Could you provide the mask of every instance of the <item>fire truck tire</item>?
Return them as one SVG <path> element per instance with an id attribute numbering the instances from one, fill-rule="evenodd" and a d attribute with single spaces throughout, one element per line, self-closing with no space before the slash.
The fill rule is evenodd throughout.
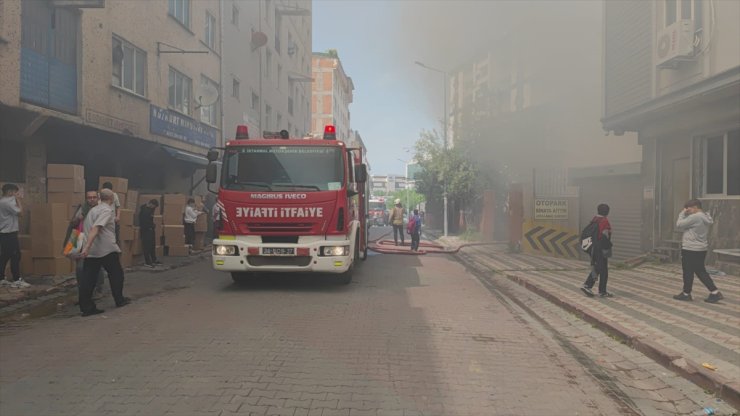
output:
<path id="1" fill-rule="evenodd" d="M 238 284 L 242 284 L 246 283 L 251 280 L 251 278 L 254 276 L 250 273 L 246 272 L 231 272 L 231 276 L 234 283 Z"/>

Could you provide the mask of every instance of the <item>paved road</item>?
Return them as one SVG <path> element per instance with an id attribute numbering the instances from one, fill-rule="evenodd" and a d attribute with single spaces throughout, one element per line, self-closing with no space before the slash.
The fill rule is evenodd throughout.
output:
<path id="1" fill-rule="evenodd" d="M 0 415 L 102 415 L 106 414 L 177 415 L 501 415 L 618 415 L 634 413 L 635 403 L 611 383 L 599 382 L 594 363 L 570 351 L 544 328 L 500 295 L 489 290 L 449 256 L 394 256 L 374 255 L 360 266 L 351 285 L 337 285 L 332 276 L 295 276 L 263 277 L 245 286 L 234 285 L 228 275 L 212 271 L 207 261 L 165 273 L 132 275 L 127 284 L 134 304 L 115 310 L 109 298 L 101 302 L 106 314 L 81 319 L 71 307 L 52 317 L 0 328 Z"/>

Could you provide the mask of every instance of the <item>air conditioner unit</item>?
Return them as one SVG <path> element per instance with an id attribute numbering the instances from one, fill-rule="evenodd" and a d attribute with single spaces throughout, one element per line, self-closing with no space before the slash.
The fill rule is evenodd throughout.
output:
<path id="1" fill-rule="evenodd" d="M 656 40 L 656 66 L 659 68 L 672 68 L 677 66 L 679 62 L 693 59 L 694 53 L 694 21 L 689 19 L 685 19 L 677 21 L 660 31 Z"/>

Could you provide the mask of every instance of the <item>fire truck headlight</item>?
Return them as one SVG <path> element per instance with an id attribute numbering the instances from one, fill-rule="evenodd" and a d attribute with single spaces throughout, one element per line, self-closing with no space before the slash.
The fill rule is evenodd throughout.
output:
<path id="1" fill-rule="evenodd" d="M 214 248 L 214 252 L 216 255 L 225 256 L 232 256 L 237 255 L 237 247 L 232 245 L 215 245 Z"/>
<path id="2" fill-rule="evenodd" d="M 346 256 L 349 252 L 349 246 L 325 246 L 321 248 L 321 256 Z"/>

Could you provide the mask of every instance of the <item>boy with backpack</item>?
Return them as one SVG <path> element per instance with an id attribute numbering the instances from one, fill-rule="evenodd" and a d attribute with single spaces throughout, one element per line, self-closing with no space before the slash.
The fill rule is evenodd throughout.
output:
<path id="1" fill-rule="evenodd" d="M 598 204 L 597 211 L 597 215 L 592 220 L 584 229 L 581 235 L 582 249 L 591 255 L 591 271 L 581 289 L 587 296 L 592 297 L 594 296 L 592 289 L 597 278 L 599 279 L 599 296 L 603 298 L 612 297 L 613 295 L 607 291 L 608 269 L 608 259 L 612 254 L 612 242 L 611 244 L 612 231 L 611 226 L 607 218 L 610 208 L 607 204 Z"/>

